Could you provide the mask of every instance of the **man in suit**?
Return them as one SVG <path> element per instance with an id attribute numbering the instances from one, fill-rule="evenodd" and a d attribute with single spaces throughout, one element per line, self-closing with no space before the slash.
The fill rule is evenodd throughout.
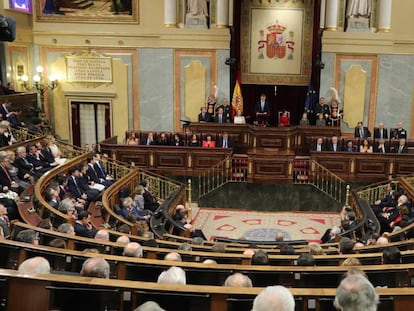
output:
<path id="1" fill-rule="evenodd" d="M 230 122 L 231 122 L 231 108 L 230 106 L 227 98 L 224 98 L 222 101 L 222 103 L 219 107 L 218 105 L 218 109 L 221 108 L 223 109 L 223 112 L 226 117 L 227 121 Z"/>
<path id="2" fill-rule="evenodd" d="M 222 107 L 219 107 L 217 111 L 217 113 L 215 117 L 215 122 L 220 123 L 227 123 L 228 121 L 227 115 L 225 113 Z"/>
<path id="3" fill-rule="evenodd" d="M 14 162 L 14 166 L 18 169 L 18 174 L 17 176 L 21 179 L 27 182 L 30 182 L 31 178 L 31 176 L 36 177 L 33 164 L 32 164 L 26 159 L 27 153 L 26 148 L 23 146 L 19 146 L 17 149 L 17 156 Z"/>
<path id="4" fill-rule="evenodd" d="M 82 190 L 80 185 L 78 183 L 78 178 L 80 175 L 79 169 L 77 166 L 69 169 L 69 175 L 67 179 L 67 188 L 70 193 L 78 200 L 82 200 L 86 201 L 88 198 L 87 194 Z M 85 208 L 87 205 L 89 204 L 85 204 Z"/>
<path id="5" fill-rule="evenodd" d="M 88 165 L 86 173 L 91 181 L 97 184 L 103 184 L 105 187 L 106 188 L 110 186 L 113 182 L 112 181 L 108 181 L 104 178 L 100 178 L 95 168 L 96 158 L 93 156 L 89 156 L 87 159 Z"/>
<path id="6" fill-rule="evenodd" d="M 386 128 L 384 128 L 384 124 L 382 123 L 383 122 L 379 123 L 378 127 L 374 129 L 374 139 L 388 139 L 388 132 Z"/>
<path id="7" fill-rule="evenodd" d="M 3 151 L 0 151 L 0 183 L 3 188 L 3 191 L 7 192 L 9 190 L 13 191 L 19 194 L 20 194 L 24 191 L 23 187 L 19 186 L 12 178 L 7 168 L 10 162 L 8 156 L 7 152 Z M 7 191 L 5 190 L 8 189 Z"/>
<path id="8" fill-rule="evenodd" d="M 374 152 L 379 153 L 380 153 L 384 154 L 389 152 L 389 148 L 388 147 L 385 143 L 385 140 L 383 139 L 379 139 L 374 147 Z"/>
<path id="9" fill-rule="evenodd" d="M 393 131 L 391 139 L 392 138 L 395 139 L 399 139 L 403 138 L 406 139 L 407 137 L 407 131 L 403 128 L 401 120 L 399 123 L 398 121 L 397 128 Z"/>
<path id="10" fill-rule="evenodd" d="M 215 147 L 224 148 L 231 148 L 233 147 L 233 143 L 232 142 L 229 138 L 227 133 L 226 132 L 219 138 L 217 146 Z"/>
<path id="11" fill-rule="evenodd" d="M 371 134 L 367 127 L 364 127 L 362 122 L 358 122 L 357 126 L 355 127 L 354 136 L 356 138 L 367 138 L 371 137 Z"/>
<path id="12" fill-rule="evenodd" d="M 338 143 L 338 138 L 337 136 L 333 136 L 331 139 L 331 141 L 328 146 L 328 151 L 335 152 L 342 151 L 342 148 L 339 142 Z"/>
<path id="13" fill-rule="evenodd" d="M 96 172 L 97 172 L 99 178 L 111 183 L 111 185 L 114 181 L 114 179 L 111 175 L 107 174 L 101 161 L 101 157 L 99 153 L 95 153 L 94 155 L 95 161 L 94 167 Z"/>
<path id="14" fill-rule="evenodd" d="M 260 101 L 256 102 L 255 109 L 257 123 L 262 126 L 267 126 L 268 124 L 268 120 L 270 112 L 270 104 L 266 101 L 266 96 L 263 92 L 260 97 Z"/>
<path id="15" fill-rule="evenodd" d="M 314 145 L 313 144 L 312 150 L 315 151 L 319 152 L 324 151 L 326 151 L 326 147 L 323 141 L 323 138 L 321 137 L 319 137 Z"/>
<path id="16" fill-rule="evenodd" d="M 406 145 L 406 139 L 402 138 L 399 140 L 399 144 L 393 148 L 393 152 L 396 153 L 400 154 L 403 153 L 408 153 L 408 147 Z"/>
<path id="17" fill-rule="evenodd" d="M 10 110 L 11 106 L 11 102 L 6 99 L 5 99 L 1 105 L 0 106 L 0 113 L 3 120 L 7 120 L 10 114 L 11 114 Z"/>
<path id="18" fill-rule="evenodd" d="M 144 179 L 145 180 L 142 180 L 140 184 L 144 187 L 144 191 L 143 195 L 144 199 L 144 209 L 151 210 L 149 211 L 155 212 L 157 208 L 158 208 L 160 204 L 159 203 L 149 190 L 148 187 L 148 180 Z"/>
<path id="19" fill-rule="evenodd" d="M 200 114 L 198 116 L 198 121 L 199 123 L 203 123 L 210 122 L 211 117 L 209 113 L 207 111 L 206 107 L 201 107 L 200 110 Z"/>
<path id="20" fill-rule="evenodd" d="M 156 143 L 155 139 L 154 141 L 153 133 L 151 132 L 149 132 L 146 138 L 145 138 L 141 141 L 140 145 L 147 145 L 147 146 L 151 145 L 155 145 Z"/>
<path id="21" fill-rule="evenodd" d="M 26 158 L 28 162 L 32 163 L 37 176 L 41 175 L 46 172 L 53 168 L 50 164 L 49 162 L 45 161 L 40 158 L 40 153 L 37 148 L 36 145 L 30 145 L 29 148 L 29 153 Z"/>
<path id="22" fill-rule="evenodd" d="M 348 152 L 356 152 L 357 150 L 356 148 L 353 144 L 352 140 L 348 140 L 346 145 L 343 150 L 343 151 Z"/>

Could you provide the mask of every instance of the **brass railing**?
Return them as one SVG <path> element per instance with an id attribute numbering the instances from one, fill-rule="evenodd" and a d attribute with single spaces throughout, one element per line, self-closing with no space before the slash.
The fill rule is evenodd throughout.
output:
<path id="1" fill-rule="evenodd" d="M 12 133 L 14 138 L 16 139 L 17 143 L 23 142 L 25 141 L 34 139 L 39 137 L 29 132 L 27 128 L 19 127 L 12 127 L 11 130 Z"/>
<path id="2" fill-rule="evenodd" d="M 239 182 L 246 181 L 247 175 L 247 165 L 236 169 L 238 170 L 233 173 L 234 164 L 231 157 L 227 157 L 222 161 L 210 168 L 203 174 L 197 177 L 198 179 L 198 197 L 200 198 L 220 187 L 228 182 L 235 181 Z"/>
<path id="3" fill-rule="evenodd" d="M 389 187 L 390 182 L 388 181 L 387 181 L 372 185 L 359 189 L 357 193 L 360 198 L 368 202 L 368 203 L 372 204 L 377 200 L 381 199 L 385 197 L 389 191 L 388 187 Z M 396 186 L 394 187 L 397 187 L 399 182 L 396 180 L 391 182 Z"/>
<path id="4" fill-rule="evenodd" d="M 339 202 L 344 202 L 345 198 L 345 181 L 314 160 L 311 160 L 310 164 L 310 168 L 308 182 L 313 185 L 321 191 L 332 198 Z"/>

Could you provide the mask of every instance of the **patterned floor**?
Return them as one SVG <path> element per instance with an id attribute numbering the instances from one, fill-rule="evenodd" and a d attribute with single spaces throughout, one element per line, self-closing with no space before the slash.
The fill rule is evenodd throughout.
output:
<path id="1" fill-rule="evenodd" d="M 216 237 L 225 237 L 238 239 L 243 237 L 249 240 L 258 240 L 265 241 L 274 240 L 275 236 L 277 232 L 282 232 L 286 239 L 305 239 L 309 241 L 315 241 L 319 242 L 321 237 L 326 230 L 334 225 L 339 225 L 340 219 L 337 213 L 294 212 L 278 212 L 280 213 L 234 210 L 228 210 L 213 208 L 199 208 L 195 214 L 193 222 L 197 229 L 201 229 L 209 240 L 212 240 Z"/>

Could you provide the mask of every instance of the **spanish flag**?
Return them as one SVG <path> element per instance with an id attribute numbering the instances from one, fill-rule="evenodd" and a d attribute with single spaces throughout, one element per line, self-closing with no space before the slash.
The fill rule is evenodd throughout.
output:
<path id="1" fill-rule="evenodd" d="M 233 94 L 232 101 L 232 119 L 235 116 L 237 111 L 240 110 L 243 114 L 243 99 L 239 82 L 237 79 Z"/>

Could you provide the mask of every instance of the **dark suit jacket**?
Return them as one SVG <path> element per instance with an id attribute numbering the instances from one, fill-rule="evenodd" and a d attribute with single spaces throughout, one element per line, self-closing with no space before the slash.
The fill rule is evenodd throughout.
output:
<path id="1" fill-rule="evenodd" d="M 222 116 L 222 122 L 220 123 L 228 123 L 229 121 L 225 113 L 223 113 Z M 219 121 L 219 114 L 215 114 L 217 115 L 215 116 L 214 121 L 218 123 Z"/>
<path id="2" fill-rule="evenodd" d="M 270 111 L 270 105 L 267 100 L 266 102 L 265 100 L 264 109 L 262 109 L 261 105 L 261 101 L 257 101 L 259 102 L 256 102 L 255 107 L 255 112 L 258 113 L 263 113 L 267 112 L 269 115 Z"/>
<path id="3" fill-rule="evenodd" d="M 81 224 L 77 222 L 75 222 L 74 227 L 76 235 L 77 236 L 85 237 L 90 238 L 94 238 L 96 234 L 97 230 L 95 229 L 89 230 L 84 226 Z"/>
<path id="4" fill-rule="evenodd" d="M 371 137 L 371 134 L 367 127 L 363 127 L 363 131 L 364 133 L 362 137 L 360 136 L 360 132 L 358 127 L 355 127 L 354 134 L 355 138 L 366 138 Z"/>
<path id="5" fill-rule="evenodd" d="M 96 183 L 99 183 L 100 181 L 99 177 L 95 169 L 92 164 L 88 164 L 87 175 L 89 176 L 90 180 Z"/>
<path id="6" fill-rule="evenodd" d="M 336 152 L 339 152 L 343 150 L 342 146 L 340 145 L 342 144 L 337 143 L 336 150 Z M 333 144 L 331 143 L 329 143 L 327 149 L 329 151 L 334 152 Z"/>
<path id="7" fill-rule="evenodd" d="M 73 194 L 76 199 L 81 198 L 81 197 L 83 193 L 80 185 L 77 181 L 75 185 L 75 183 L 72 176 L 69 176 L 67 180 L 68 181 L 67 188 L 69 192 Z M 76 185 L 77 183 L 77 187 Z"/>
<path id="8" fill-rule="evenodd" d="M 407 131 L 404 129 L 399 129 L 397 128 L 393 130 L 391 134 L 392 134 L 392 137 L 391 138 L 395 139 L 399 139 L 403 138 L 406 139 L 407 137 Z"/>
<path id="9" fill-rule="evenodd" d="M 0 104 L 0 113 L 2 117 L 3 120 L 7 120 L 7 115 L 8 113 L 4 107 L 3 104 Z"/>
<path id="10" fill-rule="evenodd" d="M 408 147 L 405 145 L 402 150 L 403 151 L 399 152 L 400 147 L 399 145 L 394 147 L 393 148 L 393 152 L 396 153 L 408 153 Z"/>
<path id="11" fill-rule="evenodd" d="M 348 146 L 345 145 L 343 148 L 343 151 L 346 152 L 357 152 L 357 148 L 356 146 L 352 146 L 350 151 L 349 149 L 348 151 Z"/>
<path id="12" fill-rule="evenodd" d="M 10 173 L 9 176 L 7 175 L 2 166 L 0 166 L 0 183 L 2 187 L 7 186 L 10 190 L 11 182 L 10 180 L 11 178 Z M 7 170 L 6 167 L 5 169 Z M 9 178 L 10 175 L 10 179 Z"/>
<path id="13" fill-rule="evenodd" d="M 321 145 L 321 151 L 326 151 L 327 149 L 325 144 L 323 142 Z M 313 152 L 314 151 L 317 151 L 317 143 L 314 143 L 312 147 Z"/>
<path id="14" fill-rule="evenodd" d="M 380 133 L 380 129 L 379 128 L 375 128 L 374 131 L 374 137 L 375 139 L 379 139 L 381 138 Z M 384 128 L 383 131 L 383 136 L 382 138 L 384 139 L 388 139 L 388 132 L 386 128 Z"/>
<path id="15" fill-rule="evenodd" d="M 379 148 L 379 144 L 375 144 L 374 148 L 374 152 L 377 153 L 388 153 L 390 151 L 388 146 L 385 143 L 384 146 L 384 150 L 380 150 Z"/>
<path id="16" fill-rule="evenodd" d="M 99 177 L 100 178 L 105 179 L 107 175 L 107 173 L 105 172 L 103 164 L 100 161 L 100 164 L 99 162 L 101 169 L 102 167 L 103 173 L 99 167 L 99 166 L 96 162 L 94 165 L 95 170 Z M 154 143 L 155 145 L 155 142 Z"/>
<path id="17" fill-rule="evenodd" d="M 218 140 L 217 145 L 216 143 L 216 147 L 222 148 L 223 146 L 223 139 L 221 136 Z M 233 143 L 231 139 L 228 138 L 227 141 L 227 148 L 231 148 L 233 147 Z"/>
<path id="18" fill-rule="evenodd" d="M 210 122 L 211 120 L 211 116 L 207 111 L 204 115 L 204 117 L 201 112 L 198 116 L 198 122 Z"/>
<path id="19" fill-rule="evenodd" d="M 20 179 L 24 179 L 24 175 L 27 173 L 31 175 L 34 175 L 33 166 L 30 162 L 20 157 L 16 157 L 16 158 L 13 164 L 18 170 L 18 176 Z"/>

